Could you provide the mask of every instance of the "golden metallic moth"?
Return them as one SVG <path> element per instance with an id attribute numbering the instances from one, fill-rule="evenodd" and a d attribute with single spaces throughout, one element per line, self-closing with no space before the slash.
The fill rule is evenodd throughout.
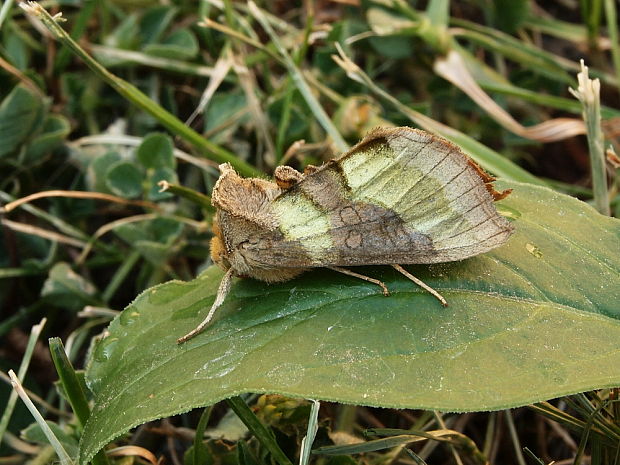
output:
<path id="1" fill-rule="evenodd" d="M 364 265 L 390 265 L 447 304 L 441 295 L 402 268 L 402 264 L 427 264 L 456 261 L 489 251 L 505 243 L 514 230 L 510 222 L 497 212 L 493 202 L 507 196 L 511 191 L 496 192 L 492 184 L 494 180 L 456 146 L 444 139 L 415 128 L 376 128 L 340 158 L 331 160 L 318 167 L 308 166 L 303 174 L 286 165 L 275 168 L 274 181 L 240 177 L 228 163 L 220 165 L 221 174 L 212 192 L 212 203 L 216 210 L 211 251 L 212 260 L 226 271 L 208 315 L 198 327 L 177 341 L 183 342 L 193 337 L 205 328 L 228 293 L 234 276 L 252 278 L 267 282 L 287 281 L 311 268 L 325 267 L 378 284 L 387 296 L 388 290 L 382 282 L 343 268 Z"/>

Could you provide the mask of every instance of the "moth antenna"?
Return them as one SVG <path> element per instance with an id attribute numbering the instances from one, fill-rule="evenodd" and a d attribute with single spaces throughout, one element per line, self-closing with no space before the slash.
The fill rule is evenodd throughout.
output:
<path id="1" fill-rule="evenodd" d="M 329 266 L 328 268 L 334 271 L 340 272 L 340 273 L 361 279 L 375 284 L 381 287 L 384 295 L 389 297 L 389 291 L 385 284 L 381 281 L 361 274 L 354 272 L 344 268 L 333 266 Z"/>
<path id="2" fill-rule="evenodd" d="M 444 297 L 435 290 L 413 275 L 407 271 L 400 265 L 392 264 L 391 266 L 394 268 L 406 277 L 424 289 L 438 299 L 445 308 L 449 305 L 444 298 Z"/>
<path id="3" fill-rule="evenodd" d="M 220 283 L 217 292 L 216 298 L 206 318 L 194 329 L 187 334 L 177 339 L 177 343 L 180 344 L 185 342 L 202 332 L 212 319 L 216 311 L 222 304 L 230 291 L 232 282 L 233 272 L 233 268 L 229 268 Z"/>

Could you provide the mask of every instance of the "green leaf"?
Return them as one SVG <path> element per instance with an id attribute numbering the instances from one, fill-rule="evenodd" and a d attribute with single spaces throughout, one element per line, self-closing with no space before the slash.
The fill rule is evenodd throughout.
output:
<path id="1" fill-rule="evenodd" d="M 49 115 L 46 119 L 43 126 L 42 133 L 37 136 L 29 145 L 27 151 L 27 158 L 30 160 L 35 160 L 40 158 L 62 145 L 67 135 L 71 132 L 70 122 L 63 115 Z"/>
<path id="2" fill-rule="evenodd" d="M 406 57 L 410 57 L 413 53 L 412 36 L 419 25 L 419 22 L 415 22 L 401 14 L 387 10 L 383 8 L 371 7 L 367 13 L 367 19 L 369 26 L 377 36 L 369 38 L 369 42 L 374 49 L 381 55 L 393 59 L 402 59 Z"/>
<path id="3" fill-rule="evenodd" d="M 426 15 L 430 21 L 432 25 L 436 27 L 447 28 L 449 22 L 450 16 L 449 14 L 450 4 L 449 0 L 430 0 L 426 9 Z"/>
<path id="4" fill-rule="evenodd" d="M 19 30 L 14 24 L 10 24 L 9 27 L 4 29 L 5 35 L 3 47 L 3 51 L 8 61 L 21 71 L 23 71 L 27 69 L 30 62 L 31 52 L 24 40 L 18 32 Z"/>
<path id="5" fill-rule="evenodd" d="M 413 53 L 413 47 L 411 37 L 393 35 L 395 36 L 391 36 L 373 37 L 369 38 L 369 42 L 375 50 L 378 53 L 388 59 L 404 59 L 411 56 Z"/>
<path id="6" fill-rule="evenodd" d="M 502 409 L 587 390 L 620 385 L 620 310 L 617 291 L 620 272 L 620 221 L 600 215 L 586 204 L 540 186 L 501 182 L 499 188 L 514 187 L 514 191 L 501 205 L 514 220 L 516 232 L 505 245 L 491 252 L 459 262 L 426 266 L 408 266 L 409 270 L 443 294 L 451 306 L 444 308 L 431 296 L 387 267 L 367 267 L 361 272 L 384 280 L 393 295 L 386 297 L 370 283 L 325 270 L 313 271 L 289 282 L 271 285 L 251 280 L 237 280 L 210 328 L 181 346 L 174 341 L 200 323 L 212 303 L 222 272 L 212 267 L 192 282 L 170 282 L 145 291 L 110 324 L 108 337 L 98 343 L 86 374 L 96 401 L 82 438 L 80 459 L 83 464 L 106 443 L 132 427 L 153 419 L 176 414 L 246 392 L 264 392 L 374 406 L 462 411 Z"/>
<path id="7" fill-rule="evenodd" d="M 216 93 L 213 97 L 206 111 L 205 118 L 205 132 L 208 132 L 223 125 L 228 121 L 234 121 L 236 125 L 245 123 L 246 118 L 239 118 L 239 113 L 244 109 L 249 107 L 245 96 L 242 92 L 235 92 L 233 93 Z"/>
<path id="8" fill-rule="evenodd" d="M 514 33 L 519 30 L 528 15 L 529 5 L 529 0 L 493 0 L 493 11 L 496 23 L 499 28 L 509 33 Z"/>
<path id="9" fill-rule="evenodd" d="M 407 32 L 411 33 L 419 26 L 420 22 L 406 17 L 399 13 L 380 7 L 370 7 L 367 12 L 367 22 L 372 31 L 379 36 L 385 36 L 395 34 L 401 34 Z"/>
<path id="10" fill-rule="evenodd" d="M 199 47 L 197 39 L 191 31 L 187 29 L 178 29 L 168 36 L 164 42 L 149 44 L 142 49 L 147 54 L 160 57 L 174 59 L 189 60 L 195 58 L 199 51 Z"/>
<path id="11" fill-rule="evenodd" d="M 115 228 L 115 233 L 130 245 L 139 240 L 148 240 L 161 243 L 161 244 L 170 246 L 176 240 L 183 230 L 183 224 L 173 219 L 165 218 L 158 218 L 149 222 L 129 223 L 123 224 Z"/>
<path id="12" fill-rule="evenodd" d="M 168 135 L 161 133 L 152 133 L 146 136 L 136 151 L 136 155 L 141 164 L 146 168 L 167 168 L 174 169 L 176 165 L 173 153 L 173 144 L 171 139 Z"/>
<path id="13" fill-rule="evenodd" d="M 165 5 L 166 6 L 156 6 L 147 10 L 142 17 L 139 24 L 140 33 L 143 43 L 146 44 L 157 42 L 167 27 L 169 26 L 177 11 L 176 8 Z"/>
<path id="14" fill-rule="evenodd" d="M 155 266 L 160 266 L 170 256 L 177 252 L 173 245 L 183 230 L 183 224 L 175 220 L 166 218 L 159 218 L 152 221 L 136 223 L 130 223 L 121 225 L 115 228 L 115 233 L 135 249 L 146 259 Z"/>
<path id="15" fill-rule="evenodd" d="M 46 421 L 47 424 L 53 432 L 56 437 L 63 446 L 70 457 L 75 459 L 78 455 L 78 443 L 77 439 L 66 432 L 57 424 L 50 421 Z M 41 428 L 37 423 L 33 423 L 21 432 L 22 438 L 27 441 L 42 445 L 49 445 L 49 441 L 43 432 Z"/>
<path id="16" fill-rule="evenodd" d="M 8 154 L 12 152 L 32 133 L 43 114 L 44 108 L 43 100 L 25 87 L 20 85 L 14 88 L 5 98 L 0 105 L 0 157 Z"/>
<path id="17" fill-rule="evenodd" d="M 112 193 L 106 183 L 106 178 L 108 170 L 118 162 L 122 160 L 122 156 L 116 151 L 109 151 L 102 155 L 98 156 L 92 160 L 88 167 L 86 179 L 90 190 L 107 193 Z"/>
<path id="18" fill-rule="evenodd" d="M 141 172 L 132 162 L 120 161 L 115 164 L 107 171 L 105 181 L 107 186 L 113 194 L 127 198 L 137 198 L 142 192 L 142 187 L 143 175 Z"/>
<path id="19" fill-rule="evenodd" d="M 158 242 L 146 240 L 139 240 L 132 244 L 132 247 L 137 251 L 148 261 L 153 265 L 158 267 L 165 263 L 166 259 L 176 251 L 169 246 Z"/>
<path id="20" fill-rule="evenodd" d="M 137 32 L 138 30 L 138 19 L 136 14 L 131 14 L 124 17 L 120 23 L 114 29 L 110 34 L 105 37 L 104 42 L 108 47 L 112 47 L 131 50 L 136 47 L 139 41 Z M 122 59 L 112 58 L 110 62 L 122 62 Z M 107 66 L 108 62 L 105 63 Z"/>
<path id="21" fill-rule="evenodd" d="M 41 290 L 41 297 L 46 297 L 49 302 L 57 306 L 75 310 L 79 309 L 86 304 L 98 304 L 99 302 L 95 297 L 97 290 L 92 283 L 72 270 L 69 264 L 62 262 L 57 262 L 52 268 Z"/>

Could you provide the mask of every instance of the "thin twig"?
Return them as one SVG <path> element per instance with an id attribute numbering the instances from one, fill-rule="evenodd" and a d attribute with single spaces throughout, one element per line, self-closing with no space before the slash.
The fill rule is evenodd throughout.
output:
<path id="1" fill-rule="evenodd" d="M 80 248 L 84 248 L 86 246 L 86 242 L 76 239 L 51 231 L 38 227 L 9 220 L 5 218 L 0 218 L 0 224 L 12 230 L 23 233 L 40 237 L 48 240 L 57 242 Z"/>
<path id="2" fill-rule="evenodd" d="M 108 194 L 98 192 L 80 191 L 54 190 L 46 191 L 35 193 L 8 203 L 4 207 L 0 207 L 0 214 L 4 213 L 8 213 L 19 206 L 41 198 L 52 197 L 61 197 L 102 200 L 129 205 L 134 205 L 157 210 L 159 207 L 153 202 L 137 200 L 130 200 Z"/>

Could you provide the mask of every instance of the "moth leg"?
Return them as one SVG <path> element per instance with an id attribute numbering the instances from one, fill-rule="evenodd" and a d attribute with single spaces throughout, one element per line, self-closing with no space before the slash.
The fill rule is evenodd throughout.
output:
<path id="1" fill-rule="evenodd" d="M 447 308 L 448 304 L 444 298 L 444 297 L 440 295 L 437 291 L 432 288 L 419 279 L 414 276 L 403 268 L 401 265 L 393 264 L 391 266 L 416 284 L 424 289 L 438 299 L 443 306 Z"/>
<path id="2" fill-rule="evenodd" d="M 205 327 L 209 324 L 217 308 L 221 306 L 230 290 L 232 282 L 233 273 L 233 269 L 230 267 L 220 282 L 217 292 L 216 298 L 206 318 L 194 329 L 185 335 L 176 340 L 178 344 L 180 344 L 185 342 L 194 337 L 198 334 L 203 331 Z"/>
<path id="3" fill-rule="evenodd" d="M 389 291 L 386 286 L 382 281 L 357 273 L 344 268 L 334 266 L 330 266 L 326 267 L 334 271 L 340 272 L 340 273 L 361 279 L 375 284 L 381 287 L 384 295 L 389 297 Z"/>

